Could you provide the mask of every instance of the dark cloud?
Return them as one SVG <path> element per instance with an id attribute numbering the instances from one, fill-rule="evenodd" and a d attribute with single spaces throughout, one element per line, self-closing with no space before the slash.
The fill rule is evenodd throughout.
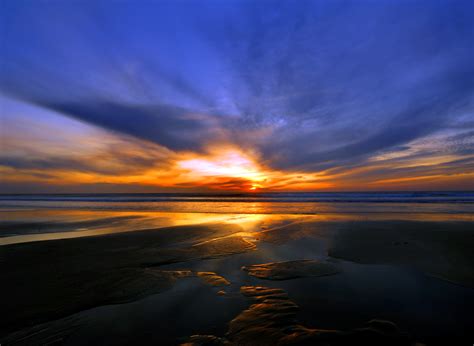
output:
<path id="1" fill-rule="evenodd" d="M 220 134 L 215 119 L 208 115 L 193 113 L 182 108 L 163 105 L 151 105 L 147 106 L 115 103 L 111 101 L 95 100 L 84 100 L 79 102 L 57 103 L 45 101 L 36 101 L 39 105 L 88 123 L 123 134 L 154 142 L 174 150 L 200 150 L 202 145 L 206 144 L 208 140 L 218 138 Z"/>

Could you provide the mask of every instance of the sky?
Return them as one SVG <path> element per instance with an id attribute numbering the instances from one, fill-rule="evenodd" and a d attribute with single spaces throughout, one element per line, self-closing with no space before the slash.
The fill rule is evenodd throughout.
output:
<path id="1" fill-rule="evenodd" d="M 1 45 L 0 56 L 0 191 L 7 193 L 264 191 L 341 191 L 474 190 L 474 1 L 447 0 L 269 1 L 199 0 L 154 1 L 93 0 L 2 0 L 0 14 Z"/>

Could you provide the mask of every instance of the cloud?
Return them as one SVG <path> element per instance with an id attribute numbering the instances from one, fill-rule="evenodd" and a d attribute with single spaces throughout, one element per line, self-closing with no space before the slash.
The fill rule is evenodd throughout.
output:
<path id="1" fill-rule="evenodd" d="M 132 8 L 124 3 L 105 10 L 91 2 L 79 9 L 73 4 L 24 8 L 8 1 L 8 8 L 15 15 L 8 19 L 9 37 L 1 76 L 2 90 L 8 95 L 123 136 L 156 144 L 175 152 L 187 151 L 204 152 L 211 145 L 228 144 L 258 152 L 265 166 L 288 172 L 308 172 L 329 171 L 340 174 L 366 166 L 373 166 L 373 176 L 390 174 L 373 159 L 391 151 L 401 156 L 390 160 L 397 175 L 402 161 L 433 158 L 442 150 L 462 159 L 472 155 L 472 143 L 468 140 L 474 130 L 474 59 L 472 15 L 474 7 L 471 1 L 375 3 L 336 1 L 329 2 L 301 1 L 296 4 L 292 1 L 266 2 L 216 4 L 142 3 Z M 85 171 L 84 163 L 71 160 L 48 161 L 9 157 L 9 165 L 21 168 L 65 165 Z M 452 131 L 451 139 L 434 142 L 432 147 L 420 147 L 412 154 L 413 143 L 447 131 Z M 461 165 L 461 161 L 453 160 L 441 167 L 447 172 Z M 136 166 L 154 165 L 143 157 Z M 24 22 L 28 23 L 32 30 L 25 31 Z M 405 169 L 406 174 L 419 174 Z"/>
<path id="2" fill-rule="evenodd" d="M 218 139 L 221 134 L 216 124 L 218 120 L 208 115 L 195 114 L 182 108 L 163 105 L 133 105 L 101 100 L 85 100 L 78 102 L 71 102 L 59 103 L 44 101 L 36 101 L 39 105 L 97 126 L 120 133 L 151 141 L 173 150 L 200 150 L 209 140 Z"/>

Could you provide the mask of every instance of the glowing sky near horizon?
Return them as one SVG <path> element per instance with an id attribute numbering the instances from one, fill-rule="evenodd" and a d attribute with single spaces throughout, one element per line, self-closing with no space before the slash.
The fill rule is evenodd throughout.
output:
<path id="1" fill-rule="evenodd" d="M 0 80 L 0 192 L 131 192 L 353 190 L 474 190 L 474 24 L 474 3 L 470 1 L 387 1 L 216 1 L 61 1 L 4 0 L 0 21 L 2 42 Z"/>

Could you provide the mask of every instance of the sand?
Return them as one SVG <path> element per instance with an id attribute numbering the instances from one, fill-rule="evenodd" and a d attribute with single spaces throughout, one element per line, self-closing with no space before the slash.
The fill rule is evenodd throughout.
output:
<path id="1" fill-rule="evenodd" d="M 372 321 L 355 329 L 351 328 L 324 329 L 298 321 L 299 304 L 306 304 L 305 299 L 297 305 L 283 288 L 252 286 L 248 282 L 234 282 L 235 276 L 228 276 L 234 269 L 237 273 L 242 265 L 247 273 L 242 280 L 253 283 L 263 280 L 269 285 L 304 287 L 307 292 L 326 280 L 336 280 L 342 289 L 350 286 L 351 282 L 344 282 L 346 273 L 343 262 L 391 265 L 418 271 L 465 287 L 474 287 L 474 257 L 472 253 L 474 242 L 472 222 L 368 221 L 346 222 L 339 221 L 316 222 L 305 221 L 293 223 L 255 233 L 256 244 L 242 237 L 242 228 L 234 224 L 207 224 L 171 227 L 105 235 L 0 246 L 1 293 L 2 319 L 0 326 L 1 341 L 16 340 L 27 335 L 29 340 L 49 342 L 61 338 L 83 322 L 75 318 L 76 313 L 105 305 L 132 302 L 154 294 L 160 294 L 189 278 L 197 278 L 199 285 L 206 285 L 220 301 L 235 299 L 236 291 L 242 285 L 241 294 L 253 303 L 229 322 L 227 333 L 212 335 L 196 335 L 188 339 L 189 344 L 239 344 L 256 341 L 260 344 L 326 344 L 352 344 L 354 340 L 361 340 L 367 344 L 410 344 L 411 340 L 388 321 Z M 213 268 L 191 269 L 193 265 L 207 259 L 229 263 L 222 271 Z M 325 245 L 317 256 L 327 260 L 318 260 L 301 255 L 303 249 L 307 255 L 317 250 L 311 246 L 315 239 Z M 308 307 L 315 311 L 315 320 L 324 320 L 325 316 L 319 314 L 316 298 L 314 302 L 308 302 Z M 377 284 L 377 280 L 392 280 L 388 278 L 371 278 L 363 283 Z M 226 258 L 233 255 L 242 259 L 234 261 Z M 464 287 L 447 284 L 463 292 Z M 276 261 L 278 253 L 287 256 Z M 54 336 L 47 333 L 54 329 Z M 331 296 L 339 299 L 336 292 Z"/>
<path id="2" fill-rule="evenodd" d="M 336 264 L 325 261 L 309 260 L 293 260 L 295 261 L 277 262 L 251 265 L 242 267 L 242 270 L 246 271 L 249 275 L 262 279 L 271 280 L 286 280 L 295 278 L 310 277 L 315 277 L 338 274 L 341 271 Z"/>
<path id="3" fill-rule="evenodd" d="M 61 240 L 18 244 L 0 247 L 0 268 L 2 275 L 1 295 L 3 316 L 9 316 L 1 324 L 0 334 L 4 335 L 15 330 L 73 314 L 80 311 L 102 305 L 129 302 L 170 288 L 176 279 L 197 275 L 202 277 L 203 281 L 215 285 L 222 285 L 227 282 L 224 278 L 208 273 L 194 273 L 183 271 L 160 270 L 160 265 L 224 256 L 254 250 L 255 245 L 240 237 L 230 236 L 241 231 L 240 226 L 209 224 L 205 225 L 171 227 L 152 230 Z"/>
<path id="4" fill-rule="evenodd" d="M 415 268 L 425 273 L 463 286 L 474 287 L 474 231 L 470 222 L 437 222 L 393 221 L 391 222 L 359 222 L 346 225 L 340 228 L 328 251 L 328 256 L 365 264 L 386 264 L 404 266 Z"/>
<path id="5" fill-rule="evenodd" d="M 283 289 L 258 286 L 242 286 L 241 291 L 242 295 L 248 297 L 253 303 L 249 308 L 243 311 L 229 323 L 229 327 L 225 336 L 220 337 L 213 335 L 192 335 L 188 341 L 182 344 L 186 346 L 209 345 L 317 345 L 323 346 L 330 345 L 369 345 L 378 346 L 383 345 L 390 346 L 415 345 L 416 343 L 405 334 L 401 332 L 397 326 L 391 322 L 380 320 L 372 320 L 359 328 L 345 331 L 339 330 L 328 330 L 304 327 L 297 320 L 298 305 L 294 303 Z"/>
<path id="6" fill-rule="evenodd" d="M 196 275 L 201 278 L 204 282 L 212 286 L 218 287 L 222 286 L 226 286 L 231 285 L 229 281 L 223 277 L 213 272 L 197 272 Z M 220 291 L 219 290 L 218 295 Z"/>
<path id="7" fill-rule="evenodd" d="M 309 238 L 318 238 L 327 242 L 327 256 L 364 264 L 383 264 L 403 266 L 419 270 L 427 274 L 450 282 L 468 287 L 474 287 L 474 227 L 472 222 L 462 221 L 445 221 L 441 222 L 423 221 L 383 220 L 385 221 L 364 221 L 342 222 L 337 221 L 309 222 L 297 222 L 259 233 L 258 240 L 275 244 L 283 244 L 300 239 Z"/>

